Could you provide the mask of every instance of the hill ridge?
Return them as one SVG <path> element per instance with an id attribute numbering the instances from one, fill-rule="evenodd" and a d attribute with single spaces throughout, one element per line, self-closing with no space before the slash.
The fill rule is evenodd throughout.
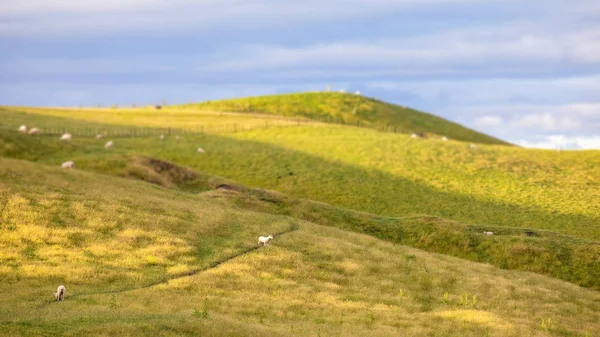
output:
<path id="1" fill-rule="evenodd" d="M 432 136 L 445 136 L 451 139 L 478 143 L 515 146 L 505 141 L 485 134 L 433 114 L 408 107 L 383 101 L 379 99 L 355 94 L 327 92 L 301 92 L 295 93 L 244 97 L 170 106 L 179 109 L 200 109 L 218 111 L 250 112 L 295 117 L 303 117 L 324 122 L 372 128 L 382 131 L 405 133 L 421 133 Z"/>

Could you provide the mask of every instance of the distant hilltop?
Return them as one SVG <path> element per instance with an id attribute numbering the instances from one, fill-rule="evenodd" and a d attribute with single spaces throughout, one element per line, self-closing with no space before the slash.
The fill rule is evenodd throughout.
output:
<path id="1" fill-rule="evenodd" d="M 484 144 L 511 145 L 512 144 L 434 115 L 407 107 L 384 102 L 374 98 L 364 97 L 358 92 L 354 93 L 336 92 L 308 92 L 288 94 L 249 97 L 194 103 L 174 106 L 170 107 L 182 109 L 189 108 L 217 111 L 240 112 L 254 112 L 293 117 L 303 117 L 324 122 L 345 124 L 404 133 L 413 133 L 425 136 L 432 135 L 443 136 L 453 140 L 465 141 Z"/>

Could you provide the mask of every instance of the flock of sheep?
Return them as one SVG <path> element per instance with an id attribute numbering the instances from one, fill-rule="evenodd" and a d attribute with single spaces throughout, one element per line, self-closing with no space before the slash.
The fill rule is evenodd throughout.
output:
<path id="1" fill-rule="evenodd" d="M 19 132 L 27 134 L 32 135 L 38 134 L 40 132 L 38 128 L 32 128 L 28 130 L 26 125 L 21 125 L 18 130 Z M 66 290 L 65 286 L 60 285 L 55 293 L 55 297 L 57 301 L 63 301 L 65 296 Z M 274 239 L 273 234 L 268 236 L 260 236 L 258 239 L 258 246 L 264 246 L 272 240 Z M 69 133 L 64 133 L 60 138 L 61 141 L 71 141 L 73 136 Z M 74 168 L 74 161 L 68 161 L 61 164 L 61 168 Z M 112 139 L 105 144 L 105 149 L 110 149 L 114 144 Z M 411 138 L 416 138 L 421 137 L 415 133 L 411 134 Z M 199 148 L 197 150 L 198 153 L 205 153 L 205 149 Z M 98 134 L 95 139 L 102 139 L 104 135 Z M 442 135 L 441 140 L 444 141 L 448 141 L 448 138 Z M 493 235 L 493 232 L 488 232 L 484 231 L 484 235 Z M 471 149 L 475 149 L 478 147 L 474 144 L 470 144 Z M 164 141 L 165 135 L 161 134 L 159 138 Z M 180 141 L 180 136 L 176 136 L 176 141 Z M 355 94 L 360 95 L 359 90 Z"/>
<path id="2" fill-rule="evenodd" d="M 424 135 L 422 134 L 412 133 L 410 137 L 411 138 L 415 139 L 418 138 L 424 138 Z M 473 143 L 471 143 L 470 146 L 471 149 L 478 149 L 477 145 Z M 448 139 L 446 136 L 442 136 L 440 139 L 445 142 L 449 140 Z"/>
<path id="3" fill-rule="evenodd" d="M 28 129 L 26 125 L 21 125 L 18 129 L 19 132 L 26 134 L 32 135 L 39 134 L 40 130 L 36 127 Z M 61 164 L 61 167 L 64 168 L 70 169 L 74 168 L 74 161 L 68 161 Z M 72 134 L 68 133 L 64 133 L 60 138 L 61 141 L 72 141 Z M 111 139 L 104 145 L 105 149 L 109 149 L 113 147 L 114 143 Z M 105 136 L 102 134 L 97 134 L 95 139 L 101 139 Z M 205 150 L 202 148 L 198 148 L 197 151 L 199 153 L 205 153 Z M 159 138 L 164 141 L 165 135 L 161 134 Z M 175 137 L 177 142 L 180 140 L 180 136 L 178 135 Z"/>
<path id="4" fill-rule="evenodd" d="M 57 301 L 63 301 L 65 297 L 66 292 L 66 288 L 64 285 L 60 285 L 54 295 Z M 26 134 L 32 135 L 39 134 L 40 130 L 34 127 L 35 128 L 28 129 L 26 125 L 21 125 L 18 129 L 19 132 Z M 260 236 L 258 239 L 258 246 L 264 246 L 274 238 L 272 234 L 268 236 Z M 68 133 L 64 133 L 60 138 L 61 141 L 72 141 L 72 134 Z M 61 164 L 61 168 L 74 168 L 74 161 L 68 161 Z M 104 145 L 105 149 L 109 149 L 113 147 L 114 143 L 111 139 Z M 205 153 L 205 150 L 202 148 L 198 148 L 197 151 L 199 153 Z M 103 139 L 103 134 L 98 134 L 95 139 Z M 165 135 L 161 134 L 159 138 L 164 141 Z M 181 139 L 178 135 L 175 138 L 177 142 Z"/>

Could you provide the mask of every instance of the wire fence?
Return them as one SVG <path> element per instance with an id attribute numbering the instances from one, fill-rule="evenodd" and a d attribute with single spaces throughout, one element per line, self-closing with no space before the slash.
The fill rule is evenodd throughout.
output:
<path id="1" fill-rule="evenodd" d="M 424 130 L 415 130 L 415 128 L 410 129 L 405 127 L 387 123 L 383 123 L 376 121 L 369 121 L 346 116 L 324 115 L 321 116 L 308 113 L 306 113 L 304 118 L 314 122 L 347 126 L 353 126 L 372 129 L 380 132 L 384 132 L 408 134 Z M 238 113 L 265 116 L 273 116 L 270 118 L 279 118 L 285 120 L 293 117 L 284 116 L 280 116 L 250 107 L 242 106 L 218 106 L 209 108 L 199 107 L 192 107 L 196 111 L 201 111 L 221 113 L 231 113 L 233 114 Z M 298 115 L 303 112 L 297 111 Z"/>
<path id="2" fill-rule="evenodd" d="M 149 137 L 178 135 L 209 134 L 214 134 L 231 133 L 274 128 L 288 127 L 313 124 L 315 122 L 308 120 L 299 120 L 266 121 L 263 123 L 253 123 L 249 124 L 239 123 L 233 123 L 202 125 L 187 128 L 175 127 L 149 127 L 123 126 L 113 125 L 105 127 L 72 127 L 68 126 L 64 127 L 37 127 L 39 135 L 50 136 L 59 136 L 68 133 L 75 137 L 96 137 L 101 134 L 103 137 L 120 138 Z M 6 125 L 1 129 L 9 129 Z"/>

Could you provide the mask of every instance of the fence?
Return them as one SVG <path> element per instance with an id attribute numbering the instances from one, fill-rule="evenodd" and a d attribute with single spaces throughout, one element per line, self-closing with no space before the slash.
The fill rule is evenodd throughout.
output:
<path id="1" fill-rule="evenodd" d="M 96 137 L 99 133 L 106 137 L 116 138 L 147 137 L 157 137 L 161 135 L 169 136 L 174 135 L 213 134 L 238 132 L 265 129 L 314 124 L 314 122 L 307 120 L 298 120 L 294 121 L 288 120 L 286 121 L 267 121 L 261 124 L 245 124 L 239 123 L 217 124 L 198 126 L 190 128 L 179 128 L 165 127 L 161 128 L 151 127 L 141 127 L 119 126 L 118 125 L 103 127 L 38 127 L 40 135 L 51 136 L 59 136 L 68 133 L 75 137 Z"/>
<path id="2" fill-rule="evenodd" d="M 354 120 L 349 120 L 343 117 L 329 115 L 317 116 L 307 113 L 305 117 L 311 121 L 329 124 L 334 124 L 348 126 L 353 126 L 372 129 L 380 132 L 384 132 L 408 134 L 415 132 L 422 132 L 425 130 L 417 129 L 409 129 L 404 127 L 391 124 L 376 122 L 372 122 L 358 119 Z M 192 109 L 199 111 L 206 111 L 222 113 L 233 113 L 256 114 L 264 116 L 269 116 L 269 118 L 285 120 L 288 120 L 292 117 L 284 116 L 280 116 L 250 107 L 232 106 L 213 107 L 207 108 L 195 106 Z M 297 119 L 300 121 L 306 121 L 306 119 Z"/>

